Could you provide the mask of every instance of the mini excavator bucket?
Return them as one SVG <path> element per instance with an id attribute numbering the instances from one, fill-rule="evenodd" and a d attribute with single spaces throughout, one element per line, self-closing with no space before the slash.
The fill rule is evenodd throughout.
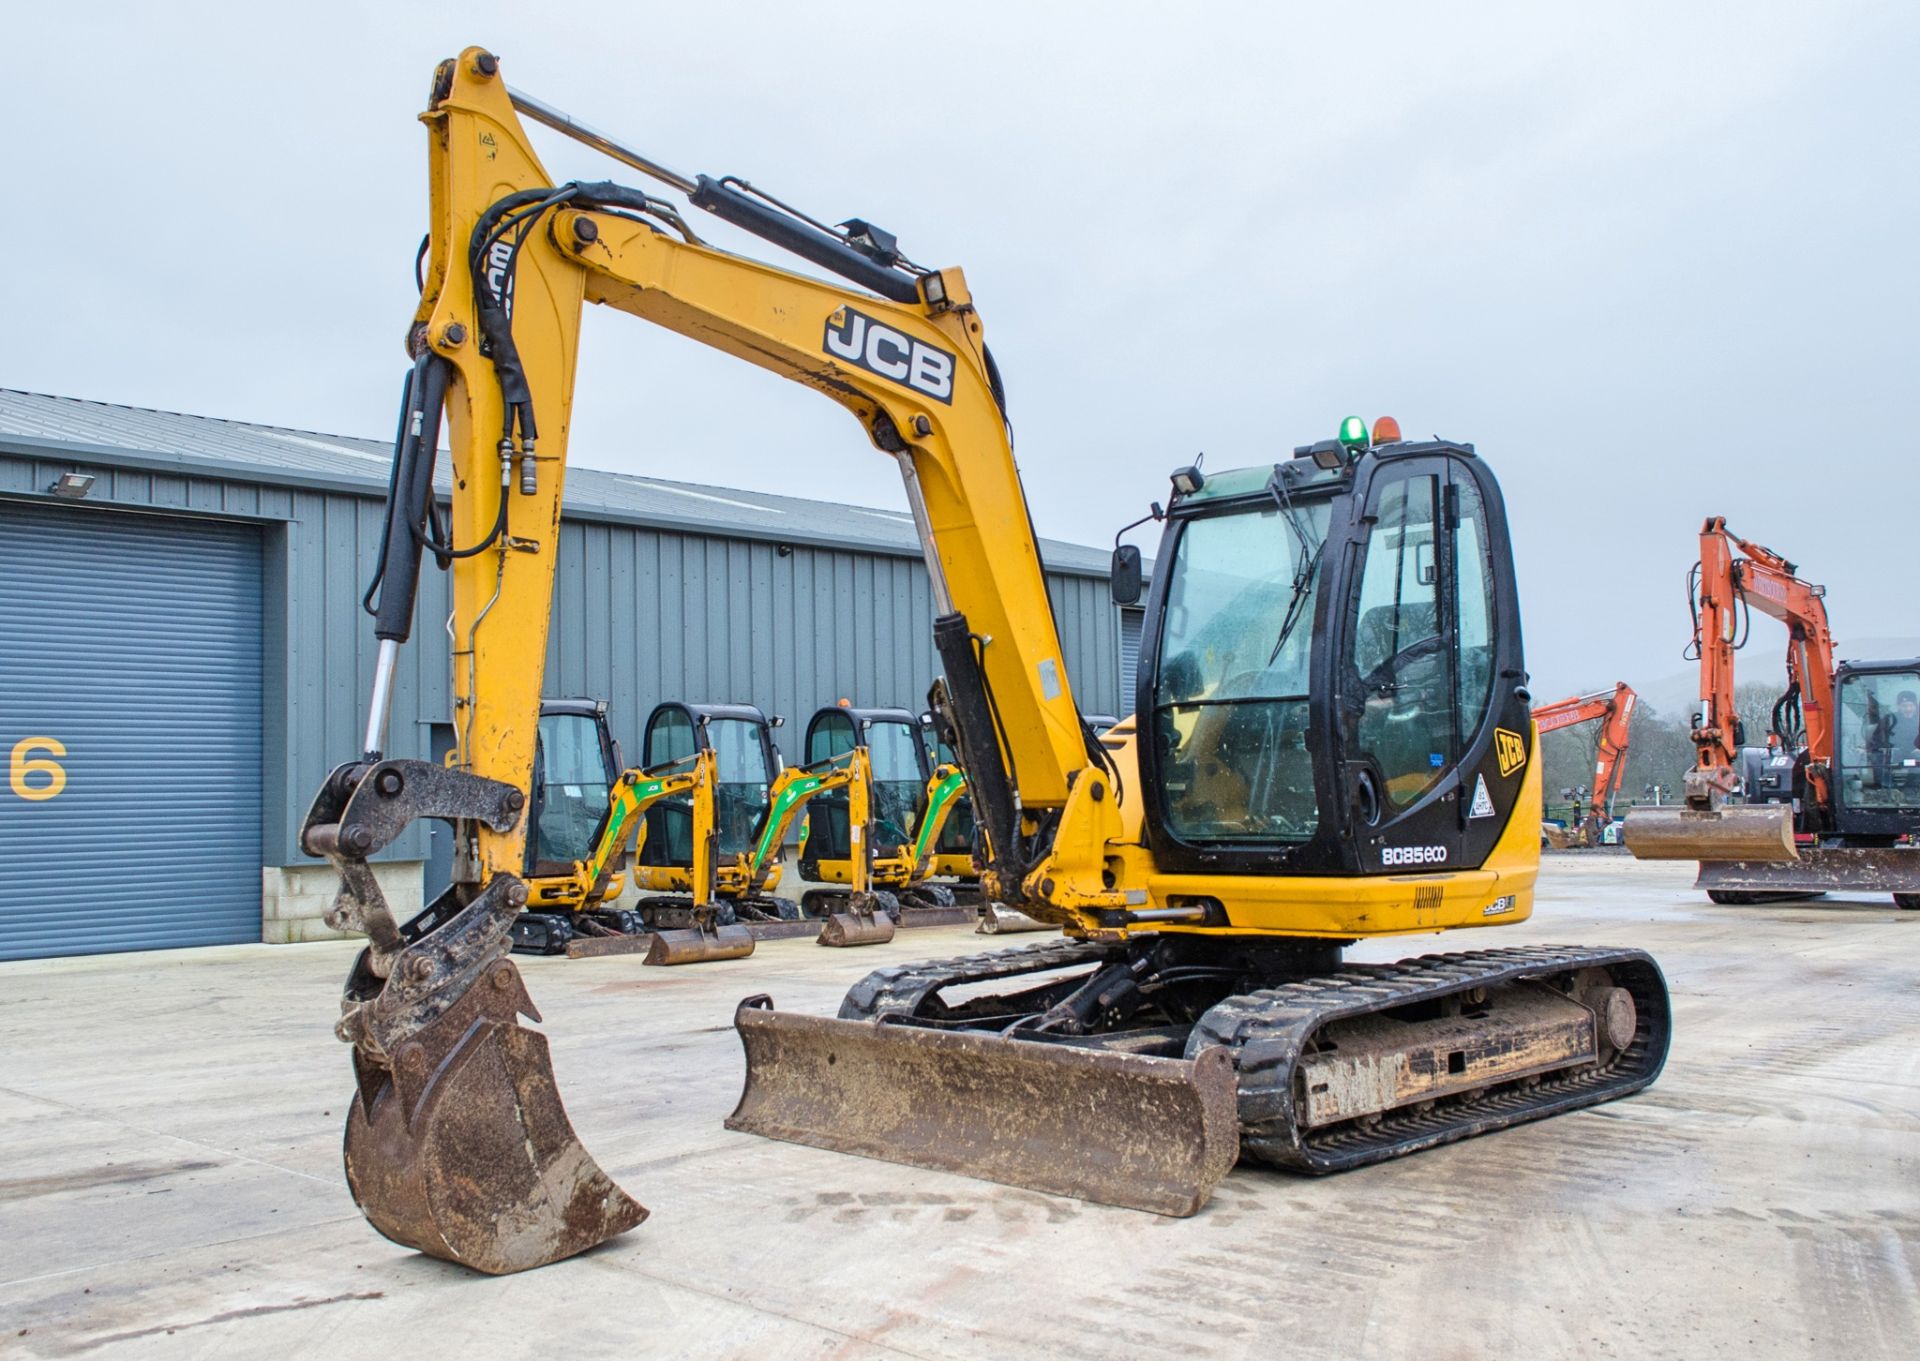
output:
<path id="1" fill-rule="evenodd" d="M 1680 807 L 1631 809 L 1624 821 L 1623 840 L 1635 858 L 1654 860 L 1737 861 L 1756 863 L 1782 863 L 1797 860 L 1790 806 L 1782 804 L 1732 805 L 1711 810 Z"/>
<path id="2" fill-rule="evenodd" d="M 846 909 L 829 915 L 816 939 L 818 945 L 834 947 L 849 947 L 887 943 L 893 939 L 896 927 L 891 915 L 878 905 L 870 894 L 856 893 L 851 898 Z"/>
<path id="3" fill-rule="evenodd" d="M 835 1019 L 774 1011 L 768 996 L 744 1000 L 734 1018 L 747 1058 L 744 1090 L 727 1128 L 826 1149 L 987 1179 L 1040 1191 L 1179 1217 L 1197 1213 L 1238 1158 L 1239 1142 L 1235 1069 L 1226 1048 L 1208 1048 L 1191 1061 L 1096 1048 L 871 1021 Z"/>
<path id="4" fill-rule="evenodd" d="M 739 958 L 751 955 L 755 948 L 755 938 L 748 927 L 739 925 L 672 929 L 654 932 L 644 960 L 647 965 L 668 966 Z"/>
<path id="5" fill-rule="evenodd" d="M 545 1036 L 521 1026 L 519 1016 L 540 1019 L 507 952 L 510 924 L 526 902 L 526 885 L 510 873 L 498 875 L 471 898 L 453 888 L 405 924 L 396 924 L 366 860 L 419 816 L 476 818 L 497 828 L 514 826 L 525 796 L 502 784 L 416 760 L 344 765 L 329 777 L 303 827 L 302 846 L 333 861 L 344 877 L 328 923 L 370 937 L 347 980 L 336 1034 L 351 1045 L 356 1091 L 345 1129 L 344 1158 L 350 1190 L 371 1225 L 396 1243 L 491 1274 L 517 1272 L 571 1256 L 638 1225 L 648 1214 L 601 1170 L 575 1135 L 558 1092 Z"/>

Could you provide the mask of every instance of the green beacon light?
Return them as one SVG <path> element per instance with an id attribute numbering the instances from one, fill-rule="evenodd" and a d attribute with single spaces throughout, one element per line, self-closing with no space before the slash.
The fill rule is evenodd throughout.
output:
<path id="1" fill-rule="evenodd" d="M 1363 420 L 1356 416 L 1349 416 L 1341 423 L 1338 439 L 1343 446 L 1356 451 L 1367 448 L 1371 443 L 1368 428 Z"/>

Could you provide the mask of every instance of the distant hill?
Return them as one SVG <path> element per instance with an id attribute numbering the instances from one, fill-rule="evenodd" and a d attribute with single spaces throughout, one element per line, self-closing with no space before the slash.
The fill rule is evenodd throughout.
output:
<path id="1" fill-rule="evenodd" d="M 1697 704 L 1699 675 L 1697 666 L 1658 678 L 1623 677 L 1654 710 L 1669 717 L 1680 716 Z M 1862 661 L 1920 657 L 1920 636 L 1841 639 L 1839 661 Z M 1784 683 L 1786 658 L 1785 647 L 1759 648 L 1752 645 L 1738 653 L 1737 676 L 1741 683 L 1779 679 Z M 1589 687 L 1594 690 L 1610 687 L 1612 679 Z M 1756 621 L 1756 628 L 1770 626 L 1770 621 Z"/>

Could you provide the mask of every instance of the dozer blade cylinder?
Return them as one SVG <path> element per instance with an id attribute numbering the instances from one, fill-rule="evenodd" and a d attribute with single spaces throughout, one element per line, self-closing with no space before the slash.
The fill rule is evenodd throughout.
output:
<path id="1" fill-rule="evenodd" d="M 659 931 L 654 933 L 644 961 L 648 965 L 668 966 L 738 958 L 751 955 L 755 948 L 755 938 L 748 926 L 732 925 L 705 931 L 696 928 Z"/>
<path id="2" fill-rule="evenodd" d="M 572 1129 L 557 1090 L 545 1036 L 517 1024 L 518 1013 L 534 1014 L 513 964 L 500 959 L 450 1008 L 399 1045 L 389 1068 L 354 1050 L 359 1089 L 347 1120 L 344 1149 L 346 1176 L 355 1199 L 373 1228 L 401 1245 L 491 1274 L 518 1272 L 571 1256 L 637 1225 L 648 1215 L 597 1166 Z"/>
<path id="3" fill-rule="evenodd" d="M 1781 804 L 1724 807 L 1712 810 L 1680 808 L 1637 808 L 1630 811 L 1624 823 L 1623 840 L 1635 857 L 1650 860 L 1789 862 L 1797 859 L 1790 806 Z"/>
<path id="4" fill-rule="evenodd" d="M 865 914 L 849 910 L 832 914 L 826 919 L 816 940 L 818 945 L 834 947 L 852 947 L 890 942 L 895 934 L 895 924 L 887 913 L 881 911 Z"/>
<path id="5" fill-rule="evenodd" d="M 743 1001 L 734 1018 L 747 1055 L 745 1087 L 728 1129 L 1170 1216 L 1192 1216 L 1239 1157 L 1235 1070 L 1227 1049 L 1210 1048 L 1187 1060 L 965 1032 L 775 1012 L 768 997 Z"/>

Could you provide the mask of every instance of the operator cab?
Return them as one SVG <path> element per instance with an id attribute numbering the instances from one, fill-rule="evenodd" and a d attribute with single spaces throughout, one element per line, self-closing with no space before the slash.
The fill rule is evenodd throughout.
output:
<path id="1" fill-rule="evenodd" d="M 1834 746 L 1837 831 L 1854 835 L 1895 837 L 1911 831 L 1920 808 L 1920 659 L 1842 664 L 1836 670 L 1838 725 Z"/>
<path id="2" fill-rule="evenodd" d="M 1371 431 L 1350 417 L 1338 438 L 1302 447 L 1285 463 L 1203 475 L 1194 467 L 1176 473 L 1144 622 L 1137 695 L 1148 833 L 1158 860 L 1176 870 L 1258 874 L 1434 871 L 1482 864 L 1505 827 L 1527 773 L 1532 736 L 1508 532 L 1498 485 L 1470 446 L 1448 441 L 1405 442 L 1388 419 Z"/>
<path id="3" fill-rule="evenodd" d="M 870 811 L 874 824 L 874 850 L 878 853 L 910 843 L 926 807 L 931 765 L 920 719 L 907 709 L 865 708 L 837 705 L 820 708 L 809 721 L 805 741 L 805 763 L 812 768 L 860 747 L 867 749 L 872 775 Z M 821 877 L 814 871 L 819 862 L 850 859 L 849 800 L 843 789 L 817 794 L 807 805 L 808 827 L 800 873 L 811 880 Z"/>
<path id="4" fill-rule="evenodd" d="M 576 862 L 589 857 L 608 813 L 611 785 L 623 767 L 619 746 L 610 733 L 604 702 L 588 699 L 550 699 L 542 700 L 531 785 L 532 793 L 525 870 L 531 879 L 568 875 Z"/>
<path id="5" fill-rule="evenodd" d="M 770 790 L 783 764 L 771 734 L 778 722 L 753 705 L 667 702 L 655 706 L 645 726 L 643 765 L 651 774 L 686 769 L 699 751 L 715 753 L 715 807 L 717 850 L 722 858 L 752 853 L 767 816 Z M 690 867 L 693 855 L 693 818 L 690 794 L 658 801 L 646 812 L 646 836 L 638 860 L 643 866 Z"/>

